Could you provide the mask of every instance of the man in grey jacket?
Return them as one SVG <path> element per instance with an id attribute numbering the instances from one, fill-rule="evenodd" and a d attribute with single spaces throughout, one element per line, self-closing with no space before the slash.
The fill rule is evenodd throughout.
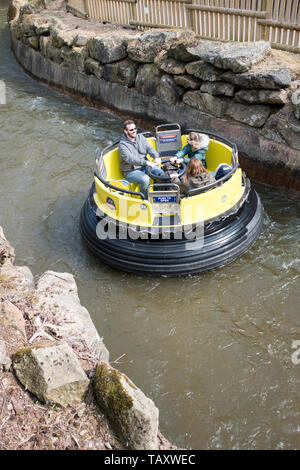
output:
<path id="1" fill-rule="evenodd" d="M 134 122 L 130 120 L 124 121 L 124 132 L 120 140 L 119 146 L 120 164 L 120 168 L 124 175 L 124 178 L 129 182 L 133 182 L 139 184 L 140 190 L 147 200 L 148 195 L 147 193 L 150 182 L 150 178 L 147 172 L 151 169 L 152 174 L 163 175 L 164 173 L 160 167 L 161 161 L 158 154 L 142 134 L 137 134 L 137 129 Z M 147 159 L 147 154 L 154 158 L 154 162 Z"/>

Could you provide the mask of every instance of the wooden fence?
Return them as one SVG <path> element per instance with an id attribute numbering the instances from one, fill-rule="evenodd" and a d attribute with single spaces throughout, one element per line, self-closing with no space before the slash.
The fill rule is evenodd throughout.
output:
<path id="1" fill-rule="evenodd" d="M 140 29 L 177 27 L 193 29 L 198 37 L 211 40 L 248 42 L 262 40 L 269 40 L 273 47 L 300 53 L 300 0 L 69 0 L 69 8 L 76 7 L 78 14 L 85 13 L 90 17 L 105 21 L 136 26 Z"/>

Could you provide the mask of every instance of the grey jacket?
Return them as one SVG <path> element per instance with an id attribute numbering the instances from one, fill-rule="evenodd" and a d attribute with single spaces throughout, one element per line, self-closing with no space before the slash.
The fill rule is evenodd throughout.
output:
<path id="1" fill-rule="evenodd" d="M 121 170 L 125 175 L 129 172 L 146 166 L 146 162 L 147 160 L 146 155 L 149 154 L 152 158 L 157 158 L 160 156 L 158 154 L 142 134 L 137 134 L 135 142 L 130 141 L 125 133 L 121 137 L 119 145 L 120 165 Z"/>

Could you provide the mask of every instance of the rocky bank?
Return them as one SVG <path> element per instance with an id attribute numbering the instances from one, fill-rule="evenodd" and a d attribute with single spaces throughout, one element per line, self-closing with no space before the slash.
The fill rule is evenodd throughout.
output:
<path id="1" fill-rule="evenodd" d="M 74 278 L 71 274 L 48 271 L 35 280 L 28 267 L 14 265 L 14 251 L 0 227 L 0 450 L 40 449 L 88 449 L 93 450 L 134 449 L 138 450 L 175 449 L 158 431 L 159 411 L 152 401 L 127 377 L 116 368 L 114 363 L 109 363 L 109 353 L 94 325 L 88 312 L 80 303 Z"/>
<path id="2" fill-rule="evenodd" d="M 300 55 L 270 49 L 270 44 L 262 41 L 254 43 L 221 43 L 196 39 L 193 31 L 180 29 L 139 31 L 133 28 L 101 23 L 97 20 L 78 18 L 66 10 L 64 1 L 38 0 L 31 2 L 24 0 L 14 0 L 9 12 L 12 50 L 23 68 L 35 78 L 90 105 L 110 109 L 123 118 L 132 117 L 143 126 L 169 122 L 179 122 L 184 128 L 195 128 L 225 136 L 237 144 L 241 165 L 250 177 L 268 183 L 299 190 L 300 152 Z"/>

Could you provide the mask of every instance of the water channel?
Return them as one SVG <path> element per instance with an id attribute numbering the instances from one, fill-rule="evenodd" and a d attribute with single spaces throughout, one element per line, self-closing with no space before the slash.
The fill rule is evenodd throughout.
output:
<path id="1" fill-rule="evenodd" d="M 116 140 L 121 132 L 123 123 L 111 114 L 86 107 L 36 82 L 27 76 L 16 62 L 9 48 L 9 34 L 6 22 L 7 0 L 0 0 L 0 85 L 5 86 L 5 104 L 0 104 L 0 224 L 17 253 L 16 264 L 29 266 L 36 277 L 48 269 L 74 274 L 78 286 L 81 302 L 89 311 L 110 353 L 112 361 L 123 355 L 118 368 L 129 376 L 160 409 L 160 431 L 176 446 L 194 449 L 295 449 L 300 447 L 300 366 L 292 346 L 294 341 L 300 341 L 299 298 L 300 260 L 299 252 L 300 200 L 284 191 L 262 185 L 256 185 L 266 210 L 262 234 L 249 252 L 229 266 L 204 275 L 172 279 L 162 278 L 146 278 L 116 271 L 95 260 L 82 244 L 78 229 L 79 213 L 92 181 L 95 149 Z"/>

